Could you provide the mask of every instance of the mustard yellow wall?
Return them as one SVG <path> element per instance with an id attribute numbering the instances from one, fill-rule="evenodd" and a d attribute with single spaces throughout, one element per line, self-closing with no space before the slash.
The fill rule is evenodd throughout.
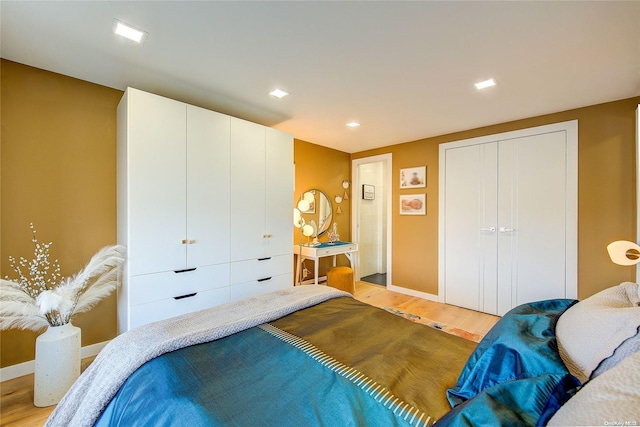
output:
<path id="1" fill-rule="evenodd" d="M 570 120 L 578 119 L 578 297 L 583 299 L 603 289 L 628 280 L 635 280 L 634 268 L 615 266 L 610 262 L 606 252 L 606 244 L 619 239 L 635 240 L 635 138 L 636 126 L 635 113 L 640 97 L 628 99 L 471 130 L 435 137 L 353 154 L 354 159 L 392 152 L 393 160 L 392 281 L 393 285 L 433 294 L 438 294 L 438 166 L 439 144 L 454 141 Z M 399 190 L 399 169 L 427 165 L 427 216 L 399 216 L 398 197 L 413 190 Z"/>
<path id="2" fill-rule="evenodd" d="M 102 247 L 116 242 L 116 108 L 122 92 L 61 75 L 3 60 L 1 61 L 0 100 L 2 108 L 1 137 L 1 206 L 0 276 L 16 277 L 8 262 L 8 255 L 32 259 L 33 253 L 29 223 L 34 222 L 40 242 L 53 242 L 51 249 L 52 258 L 58 258 L 64 275 L 70 275 L 82 268 L 94 253 Z M 91 311 L 74 318 L 73 323 L 82 328 L 82 344 L 87 345 L 111 339 L 116 335 L 116 300 L 114 295 L 102 301 Z M 33 359 L 36 334 L 28 331 L 11 330 L 1 332 L 0 363 L 3 367 Z"/>
<path id="3" fill-rule="evenodd" d="M 116 242 L 116 107 L 123 92 L 8 61 L 0 60 L 1 147 L 0 154 L 0 276 L 12 275 L 8 255 L 32 257 L 29 222 L 35 222 L 41 241 L 53 241 L 52 254 L 60 260 L 64 275 L 74 274 L 100 247 Z M 397 201 L 399 168 L 428 165 L 427 215 L 423 217 L 400 217 L 395 202 L 393 216 L 393 284 L 437 294 L 437 257 L 438 143 L 451 141 L 573 119 L 579 119 L 579 294 L 581 298 L 624 280 L 634 280 L 633 269 L 615 266 L 608 261 L 604 247 L 609 241 L 622 238 L 633 239 L 635 235 L 634 135 L 635 129 L 634 111 L 640 101 L 638 97 L 625 100 L 373 150 L 352 155 L 299 140 L 295 140 L 296 188 L 292 208 L 304 189 L 315 188 L 325 192 L 333 202 L 333 197 L 344 192 L 341 185 L 343 179 L 350 179 L 350 159 L 389 152 L 393 153 L 393 198 Z M 84 346 L 112 339 L 116 334 L 116 300 L 110 296 L 88 313 L 77 316 L 73 322 L 81 327 Z M 11 330 L 0 332 L 0 368 L 34 359 L 35 333 Z M 342 214 L 337 216 L 341 239 L 351 239 L 350 199 L 341 203 Z"/>
<path id="4" fill-rule="evenodd" d="M 63 275 L 70 275 L 80 269 L 99 248 L 116 242 L 116 109 L 123 92 L 2 59 L 0 65 L 1 145 L 0 276 L 16 277 L 8 261 L 9 255 L 31 259 L 33 253 L 29 223 L 34 222 L 41 242 L 54 241 L 50 253 L 61 262 Z M 315 188 L 327 193 L 335 207 L 332 196 L 343 193 L 342 180 L 350 177 L 350 154 L 295 140 L 296 198 L 304 189 Z M 90 312 L 76 316 L 72 322 L 81 327 L 83 347 L 116 337 L 116 295 L 104 300 Z M 18 330 L 0 331 L 0 368 L 34 359 L 36 333 Z M 342 239 L 350 239 L 350 208 L 347 200 L 341 206 L 343 213 L 335 216 Z M 326 269 L 323 263 L 321 273 Z"/>
<path id="5" fill-rule="evenodd" d="M 317 189 L 326 194 L 331 202 L 334 213 L 332 222 L 337 222 L 340 239 L 347 242 L 351 239 L 351 218 L 350 199 L 340 203 L 341 214 L 336 214 L 337 206 L 334 199 L 336 195 L 343 195 L 345 190 L 342 186 L 343 180 L 350 180 L 350 154 L 300 140 L 294 139 L 294 157 L 296 176 L 294 198 L 292 202 L 292 210 L 304 192 L 310 189 Z M 319 276 L 326 275 L 326 270 L 332 266 L 330 259 L 326 258 L 321 260 L 319 271 Z M 300 234 L 300 230 L 294 229 L 294 243 L 307 242 L 308 239 Z M 337 265 L 348 265 L 348 262 L 344 256 L 339 256 Z M 320 237 L 321 242 L 328 240 L 326 235 Z M 350 197 L 352 188 L 350 186 L 346 191 Z M 307 267 L 312 270 L 313 263 L 309 261 Z"/>

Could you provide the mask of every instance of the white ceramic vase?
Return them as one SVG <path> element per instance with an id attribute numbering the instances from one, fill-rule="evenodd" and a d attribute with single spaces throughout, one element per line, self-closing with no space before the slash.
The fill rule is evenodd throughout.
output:
<path id="1" fill-rule="evenodd" d="M 58 403 L 80 374 L 81 368 L 81 329 L 72 325 L 71 322 L 61 326 L 50 326 L 45 333 L 38 336 L 36 340 L 36 349 L 34 383 L 34 406 L 39 407 L 47 407 Z"/>

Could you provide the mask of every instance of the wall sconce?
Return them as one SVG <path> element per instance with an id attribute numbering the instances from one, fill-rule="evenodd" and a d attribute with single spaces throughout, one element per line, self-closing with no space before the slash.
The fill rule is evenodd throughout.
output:
<path id="1" fill-rule="evenodd" d="M 341 214 L 342 212 L 341 213 L 340 203 L 342 202 L 343 198 L 342 196 L 336 195 L 334 198 L 336 205 L 337 203 L 336 214 Z"/>
<path id="2" fill-rule="evenodd" d="M 614 241 L 607 246 L 607 250 L 612 262 L 619 265 L 628 266 L 634 265 L 640 262 L 640 246 L 633 242 L 620 240 L 621 241 Z"/>
<path id="3" fill-rule="evenodd" d="M 342 197 L 343 200 L 348 200 L 349 198 L 347 190 L 349 188 L 350 184 L 348 180 L 343 180 L 342 185 L 344 189 L 345 189 L 344 194 Z"/>

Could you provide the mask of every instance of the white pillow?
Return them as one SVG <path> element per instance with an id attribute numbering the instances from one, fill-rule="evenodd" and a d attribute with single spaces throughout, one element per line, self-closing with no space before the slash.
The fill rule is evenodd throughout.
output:
<path id="1" fill-rule="evenodd" d="M 626 340 L 614 351 L 613 355 L 603 361 L 593 372 L 590 378 L 592 379 L 600 375 L 610 369 L 614 367 L 627 357 L 636 352 L 640 352 L 640 325 L 636 334 Z"/>
<path id="2" fill-rule="evenodd" d="M 574 305 L 561 315 L 556 326 L 556 334 L 560 356 L 570 372 L 584 384 L 590 377 L 593 372 L 603 360 L 613 355 L 614 351 L 626 340 L 637 333 L 640 322 L 640 301 L 637 283 L 625 282 L 617 286 L 606 289 Z"/>
<path id="3" fill-rule="evenodd" d="M 640 425 L 640 352 L 636 352 L 622 361 L 620 364 L 587 383 L 582 389 L 559 409 L 549 421 L 548 426 L 571 426 Z"/>

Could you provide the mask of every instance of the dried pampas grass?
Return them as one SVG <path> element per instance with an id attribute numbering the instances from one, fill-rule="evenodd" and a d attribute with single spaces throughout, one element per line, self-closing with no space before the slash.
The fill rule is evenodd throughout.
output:
<path id="1" fill-rule="evenodd" d="M 36 283 L 21 272 L 17 265 L 13 265 L 19 276 L 19 282 L 0 279 L 0 329 L 27 329 L 38 331 L 50 326 L 60 326 L 68 323 L 74 314 L 90 310 L 101 300 L 117 289 L 119 282 L 119 267 L 123 263 L 126 250 L 124 246 L 112 245 L 103 248 L 94 255 L 86 266 L 75 275 L 63 279 L 56 285 L 49 284 L 43 285 L 42 274 L 37 275 L 31 274 L 32 279 L 37 279 Z M 31 263 L 21 262 L 21 266 L 29 266 L 31 271 L 36 271 L 39 263 L 48 262 L 48 244 L 44 249 L 37 243 L 34 230 L 34 242 L 36 246 L 36 256 Z"/>

